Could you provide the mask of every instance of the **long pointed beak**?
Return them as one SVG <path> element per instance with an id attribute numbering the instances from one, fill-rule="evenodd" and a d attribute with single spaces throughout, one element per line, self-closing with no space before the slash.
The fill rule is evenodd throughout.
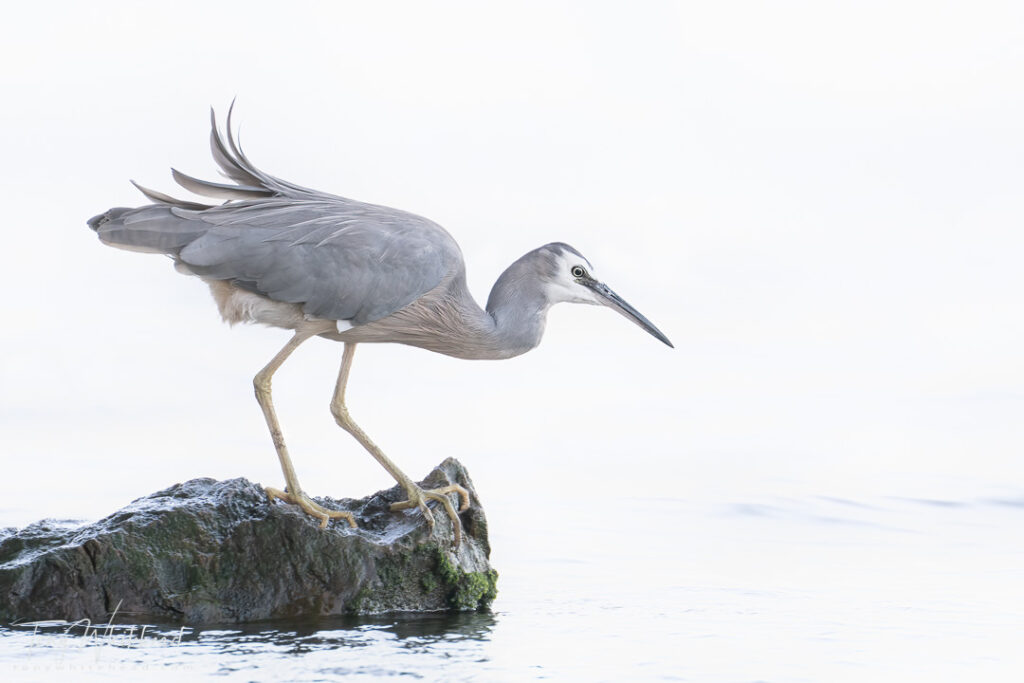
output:
<path id="1" fill-rule="evenodd" d="M 633 322 L 669 347 L 674 348 L 674 346 L 670 341 L 659 329 L 637 310 L 607 286 L 603 283 L 589 278 L 576 280 L 596 293 L 600 301 Z"/>

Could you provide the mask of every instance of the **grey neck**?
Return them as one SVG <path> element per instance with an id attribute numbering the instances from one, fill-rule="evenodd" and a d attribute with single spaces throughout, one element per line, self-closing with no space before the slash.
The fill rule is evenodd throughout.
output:
<path id="1" fill-rule="evenodd" d="M 464 280 L 466 274 L 460 273 L 448 288 L 450 310 L 457 320 L 450 321 L 456 333 L 450 337 L 444 348 L 433 349 L 458 357 L 476 359 L 504 359 L 520 355 L 536 347 L 540 342 L 544 331 L 547 311 L 550 306 L 539 278 L 530 263 L 529 253 L 504 271 L 493 286 L 485 309 L 481 309 L 469 293 Z M 424 343 L 428 348 L 432 348 L 431 343 Z"/>
<path id="2" fill-rule="evenodd" d="M 550 305 L 543 283 L 543 276 L 538 274 L 535 252 L 531 252 L 508 267 L 498 279 L 492 289 L 485 309 L 480 307 L 468 290 L 464 268 L 457 272 L 448 281 L 417 301 L 382 319 L 354 327 L 329 338 L 350 342 L 398 342 L 465 359 L 503 359 L 520 355 L 539 345 L 544 331 L 547 311 Z"/>
<path id="3" fill-rule="evenodd" d="M 543 275 L 538 272 L 536 252 L 531 252 L 508 267 L 498 279 L 492 289 L 485 309 L 481 308 L 469 293 L 464 270 L 456 273 L 448 283 L 415 303 L 379 321 L 356 327 L 338 336 L 343 341 L 396 341 L 456 357 L 468 359 L 503 359 L 520 355 L 539 345 L 544 331 L 547 311 L 551 304 L 545 291 Z"/>
<path id="4" fill-rule="evenodd" d="M 503 358 L 519 355 L 534 348 L 540 343 L 545 327 L 547 312 L 551 304 L 544 290 L 543 283 L 538 274 L 536 252 L 530 252 L 509 266 L 496 281 L 490 293 L 485 311 L 494 322 L 492 336 L 494 350 Z"/>
<path id="5" fill-rule="evenodd" d="M 524 294 L 523 290 L 517 287 L 503 286 L 503 279 L 499 278 L 492 290 L 487 303 L 486 312 L 493 321 L 492 347 L 497 354 L 496 358 L 506 358 L 519 355 L 536 347 L 541 341 L 545 327 L 547 311 L 550 305 L 538 294 Z"/>

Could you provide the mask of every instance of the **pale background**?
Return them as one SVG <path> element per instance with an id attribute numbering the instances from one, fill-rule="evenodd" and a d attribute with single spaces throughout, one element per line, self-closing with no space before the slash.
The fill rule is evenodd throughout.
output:
<path id="1" fill-rule="evenodd" d="M 579 516 L 630 518 L 629 498 L 743 500 L 750 494 L 1024 500 L 1024 315 L 1024 199 L 1024 6 L 1014 2 L 416 3 L 124 3 L 20 6 L 0 29 L 2 187 L 0 437 L 5 479 L 0 525 L 20 525 L 45 516 L 94 518 L 172 483 L 203 475 L 282 485 L 278 464 L 252 393 L 251 377 L 288 338 L 285 331 L 223 325 L 204 285 L 173 272 L 170 260 L 104 248 L 84 221 L 111 206 L 145 203 L 127 179 L 177 195 L 167 168 L 217 180 L 207 143 L 209 106 L 223 113 L 234 95 L 245 150 L 260 168 L 300 184 L 425 215 L 445 226 L 462 245 L 474 294 L 483 303 L 495 276 L 521 253 L 551 240 L 567 241 L 586 254 L 603 278 L 674 340 L 672 351 L 608 310 L 564 305 L 552 311 L 543 345 L 523 357 L 503 362 L 466 362 L 398 346 L 364 346 L 358 351 L 348 394 L 353 417 L 415 478 L 451 454 L 468 465 L 490 516 L 497 567 L 558 531 L 542 506 L 554 496 L 572 496 Z M 311 493 L 358 497 L 392 484 L 385 472 L 334 424 L 327 408 L 342 347 L 314 339 L 277 373 L 274 396 L 301 482 Z M 667 543 L 684 519 L 659 519 L 657 529 Z M 1021 544 L 1019 525 L 1001 542 Z"/>

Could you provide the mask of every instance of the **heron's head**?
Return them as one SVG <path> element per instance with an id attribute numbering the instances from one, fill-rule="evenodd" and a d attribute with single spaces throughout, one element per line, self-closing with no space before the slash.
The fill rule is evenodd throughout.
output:
<path id="1" fill-rule="evenodd" d="M 674 348 L 668 338 L 652 323 L 605 284 L 596 277 L 592 264 L 579 252 L 568 244 L 560 243 L 551 243 L 537 250 L 545 267 L 542 275 L 543 287 L 548 301 L 552 304 L 562 302 L 578 303 L 607 306 L 619 313 L 667 345 Z"/>

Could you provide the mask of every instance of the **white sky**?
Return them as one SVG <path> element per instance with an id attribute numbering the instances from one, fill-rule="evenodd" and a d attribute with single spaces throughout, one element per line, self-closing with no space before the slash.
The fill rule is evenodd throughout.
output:
<path id="1" fill-rule="evenodd" d="M 737 484 L 857 491 L 1023 488 L 1024 208 L 1024 5 L 1009 2 L 541 3 L 104 3 L 27 3 L 7 13 L 0 31 L 0 142 L 5 220 L 0 381 L 0 448 L 8 479 L 2 523 L 20 523 L 46 515 L 99 515 L 137 496 L 194 476 L 243 477 L 280 486 L 278 465 L 252 394 L 250 378 L 288 338 L 282 331 L 224 326 L 203 284 L 177 275 L 168 260 L 100 246 L 83 222 L 111 206 L 145 203 L 127 180 L 170 191 L 169 167 L 215 179 L 207 145 L 208 107 L 224 110 L 234 95 L 246 151 L 266 171 L 308 186 L 421 213 L 441 223 L 460 241 L 478 301 L 508 262 L 545 241 L 566 240 L 586 254 L 609 284 L 664 330 L 678 347 L 671 351 L 606 309 L 564 306 L 553 310 L 543 345 L 519 360 L 474 364 L 401 347 L 361 347 L 349 386 L 352 415 L 417 479 L 448 454 L 465 461 L 485 496 L 503 499 L 523 485 L 672 496 L 732 491 Z M 275 396 L 300 479 L 311 492 L 356 496 L 390 485 L 387 475 L 334 425 L 327 408 L 342 348 L 318 339 L 300 350 L 275 379 Z"/>

